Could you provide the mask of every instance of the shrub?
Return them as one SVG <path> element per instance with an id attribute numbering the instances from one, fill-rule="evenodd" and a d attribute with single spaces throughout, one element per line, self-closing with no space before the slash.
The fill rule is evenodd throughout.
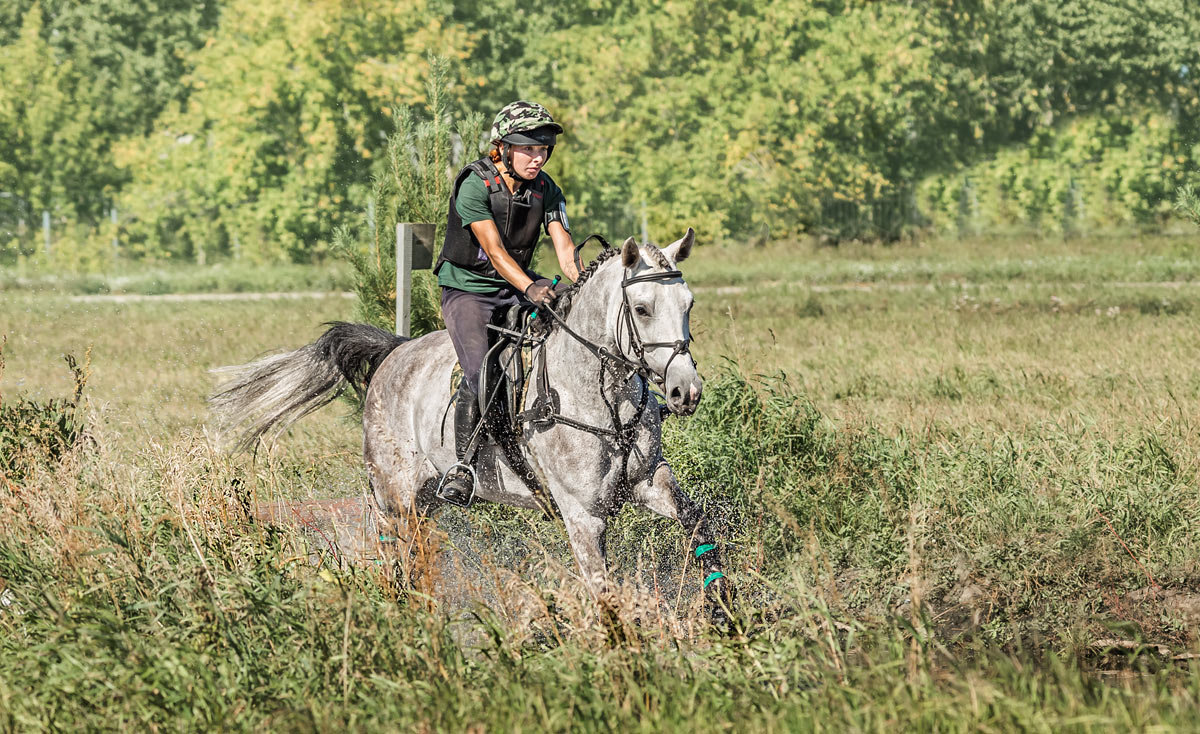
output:
<path id="1" fill-rule="evenodd" d="M 1196 224 L 1200 226 L 1200 197 L 1196 193 L 1193 186 L 1190 183 L 1177 190 L 1175 202 L 1175 209 Z"/>
<path id="2" fill-rule="evenodd" d="M 84 439 L 85 433 L 81 398 L 90 373 L 90 349 L 83 365 L 79 365 L 73 354 L 63 356 L 73 374 L 75 387 L 71 398 L 57 398 L 42 402 L 26 398 L 19 398 L 5 402 L 0 393 L 0 476 L 11 481 L 21 481 L 36 465 L 47 465 L 55 462 Z M 0 341 L 0 378 L 4 367 L 3 350 L 6 339 Z"/>

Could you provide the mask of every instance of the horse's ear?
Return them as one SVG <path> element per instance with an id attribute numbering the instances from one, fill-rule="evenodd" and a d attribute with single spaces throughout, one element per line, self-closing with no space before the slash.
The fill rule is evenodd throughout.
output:
<path id="1" fill-rule="evenodd" d="M 623 265 L 626 269 L 630 269 L 637 263 L 640 258 L 640 249 L 634 238 L 630 237 L 624 242 L 621 253 Z"/>
<path id="2" fill-rule="evenodd" d="M 682 262 L 689 256 L 694 242 L 694 231 L 690 226 L 683 237 L 662 250 L 668 256 L 676 263 Z"/>

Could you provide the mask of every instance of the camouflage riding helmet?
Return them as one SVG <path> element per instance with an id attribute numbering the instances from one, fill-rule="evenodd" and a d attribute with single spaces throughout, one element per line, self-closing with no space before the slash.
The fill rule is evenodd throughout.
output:
<path id="1" fill-rule="evenodd" d="M 555 122 L 546 108 L 538 104 L 525 101 L 518 101 L 505 106 L 497 115 L 491 128 L 491 144 L 507 143 L 513 145 L 545 145 L 553 148 L 557 135 L 563 133 L 563 127 Z"/>

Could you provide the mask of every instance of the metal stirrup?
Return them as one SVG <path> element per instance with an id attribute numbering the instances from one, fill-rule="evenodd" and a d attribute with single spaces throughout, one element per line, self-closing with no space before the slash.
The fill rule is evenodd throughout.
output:
<path id="1" fill-rule="evenodd" d="M 450 504 L 466 508 L 470 507 L 475 499 L 478 482 L 477 474 L 474 468 L 468 464 L 457 462 L 446 470 L 441 479 L 436 490 L 435 495 L 440 499 Z M 444 494 L 444 489 L 448 480 L 456 470 L 461 471 L 465 471 L 471 478 L 471 491 L 466 501 L 462 502 L 451 499 Z"/>

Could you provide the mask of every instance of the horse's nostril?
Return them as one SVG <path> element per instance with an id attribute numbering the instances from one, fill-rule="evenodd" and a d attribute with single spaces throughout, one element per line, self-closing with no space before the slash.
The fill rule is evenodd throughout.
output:
<path id="1" fill-rule="evenodd" d="M 679 402 L 682 398 L 682 393 L 679 387 L 675 387 L 671 390 L 670 397 L 673 402 Z"/>

